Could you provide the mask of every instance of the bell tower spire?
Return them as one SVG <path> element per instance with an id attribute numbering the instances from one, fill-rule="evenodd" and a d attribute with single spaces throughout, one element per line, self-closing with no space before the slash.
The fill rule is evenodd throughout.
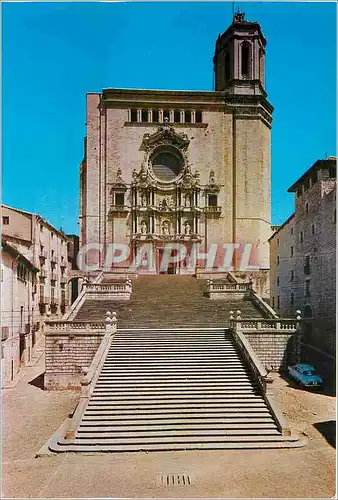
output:
<path id="1" fill-rule="evenodd" d="M 234 15 L 232 24 L 229 27 L 223 34 L 218 36 L 213 61 L 214 65 L 215 83 L 215 90 L 235 94 L 241 94 L 241 93 L 257 95 L 258 94 L 266 96 L 265 87 L 265 54 L 266 40 L 261 30 L 260 25 L 256 22 L 250 22 L 245 19 L 245 13 L 237 11 Z"/>

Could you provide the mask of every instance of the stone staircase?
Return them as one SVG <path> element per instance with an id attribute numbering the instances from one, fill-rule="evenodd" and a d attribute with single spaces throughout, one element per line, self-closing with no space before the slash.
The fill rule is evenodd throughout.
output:
<path id="1" fill-rule="evenodd" d="M 227 326 L 229 322 L 230 311 L 240 309 L 242 313 L 242 318 L 260 318 L 262 314 L 251 301 L 211 300 L 202 294 L 206 289 L 206 281 L 187 276 L 165 275 L 161 276 L 141 276 L 133 281 L 133 292 L 129 301 L 85 301 L 75 318 L 76 321 L 90 320 L 95 321 L 104 321 L 107 311 L 115 311 L 117 315 L 119 328 L 137 328 L 144 327 L 153 328 L 180 327 L 184 326 L 209 327 Z"/>
<path id="2" fill-rule="evenodd" d="M 116 331 L 95 386 L 73 439 L 60 438 L 49 448 L 53 451 L 108 452 L 158 451 L 171 450 L 254 448 L 271 448 L 301 446 L 296 437 L 285 437 L 280 433 L 255 380 L 251 376 L 230 332 L 224 329 L 188 328 L 158 330 L 146 329 Z"/>

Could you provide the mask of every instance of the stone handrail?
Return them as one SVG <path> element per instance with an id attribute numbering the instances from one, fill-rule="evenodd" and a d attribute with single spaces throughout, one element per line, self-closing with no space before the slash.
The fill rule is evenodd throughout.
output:
<path id="1" fill-rule="evenodd" d="M 83 288 L 81 292 L 78 296 L 73 303 L 70 308 L 67 312 L 63 317 L 63 321 L 68 320 L 73 320 L 82 306 L 85 299 L 84 297 L 85 291 Z"/>
<path id="2" fill-rule="evenodd" d="M 104 275 L 103 271 L 100 271 L 98 275 L 96 277 L 92 282 L 95 283 L 99 283 L 101 282 L 103 278 L 103 273 Z"/>
<path id="3" fill-rule="evenodd" d="M 124 283 L 85 283 L 84 286 L 84 291 L 87 293 L 93 292 L 98 293 L 102 292 L 103 293 L 110 292 L 131 291 L 131 282 L 130 284 L 128 280 Z"/>
<path id="4" fill-rule="evenodd" d="M 117 327 L 116 313 L 113 313 L 113 317 L 111 317 L 111 313 L 108 311 L 105 326 L 106 332 L 88 370 L 83 368 L 84 376 L 81 382 L 81 392 L 78 404 L 73 415 L 68 428 L 65 434 L 65 439 L 74 439 L 75 437 L 76 431 L 80 424 L 83 415 L 94 389 L 109 350 L 113 337 L 116 332 Z"/>
<path id="5" fill-rule="evenodd" d="M 45 333 L 48 335 L 64 333 L 66 335 L 70 335 L 75 331 L 83 333 L 93 333 L 87 330 L 105 330 L 105 322 L 82 321 L 76 321 L 62 320 L 60 321 L 45 321 L 46 329 Z"/>
<path id="6" fill-rule="evenodd" d="M 242 291 L 247 291 L 252 289 L 252 284 L 250 283 L 215 283 L 211 280 L 208 280 L 207 284 L 208 288 L 208 291 Z"/>
<path id="7" fill-rule="evenodd" d="M 290 427 L 276 403 L 273 397 L 269 392 L 269 387 L 274 380 L 269 376 L 268 372 L 261 362 L 252 348 L 250 343 L 243 333 L 239 331 L 232 330 L 235 341 L 242 354 L 246 360 L 252 374 L 259 384 L 263 398 L 271 413 L 279 430 L 283 436 L 290 436 L 292 432 Z"/>
<path id="8" fill-rule="evenodd" d="M 236 343 L 240 349 L 246 360 L 253 374 L 258 381 L 261 388 L 266 393 L 266 388 L 268 372 L 262 364 L 243 333 L 239 331 L 234 331 L 234 338 Z"/>
<path id="9" fill-rule="evenodd" d="M 277 314 L 271 306 L 265 301 L 264 300 L 256 291 L 252 290 L 250 297 L 251 301 L 256 305 L 259 310 L 269 318 L 273 319 L 274 318 L 278 318 Z"/>
<path id="10" fill-rule="evenodd" d="M 293 318 L 271 318 L 265 319 L 259 318 L 243 319 L 239 318 L 235 319 L 231 318 L 231 321 L 235 324 L 236 330 L 245 331 L 275 331 L 282 330 L 295 331 L 297 330 L 298 320 Z"/>

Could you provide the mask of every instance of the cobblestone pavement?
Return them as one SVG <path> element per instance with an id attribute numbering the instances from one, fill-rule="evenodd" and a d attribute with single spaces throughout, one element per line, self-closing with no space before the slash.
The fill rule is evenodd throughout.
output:
<path id="1" fill-rule="evenodd" d="M 297 427 L 309 436 L 309 444 L 303 448 L 275 450 L 242 450 L 110 454 L 90 455 L 64 454 L 35 458 L 35 454 L 75 407 L 77 396 L 71 392 L 46 392 L 28 382 L 35 379 L 38 384 L 44 361 L 42 356 L 36 366 L 26 369 L 21 380 L 14 388 L 5 390 L 3 394 L 3 437 L 2 460 L 3 489 L 2 498 L 88 498 L 92 497 L 157 498 L 206 498 L 210 497 L 239 498 L 325 498 L 334 496 L 335 466 L 335 448 L 331 445 L 334 432 L 332 423 L 335 419 L 335 398 L 319 393 L 311 393 L 291 386 L 281 378 L 276 378 L 276 397 L 288 419 Z M 157 481 L 160 474 L 188 474 L 191 479 L 191 485 L 163 486 Z"/>

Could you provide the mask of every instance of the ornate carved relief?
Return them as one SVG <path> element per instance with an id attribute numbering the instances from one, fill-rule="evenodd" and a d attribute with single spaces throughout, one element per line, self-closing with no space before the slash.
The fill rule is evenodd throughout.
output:
<path id="1" fill-rule="evenodd" d="M 213 170 L 211 170 L 209 176 L 209 181 L 205 188 L 205 192 L 210 193 L 218 193 L 220 190 L 220 186 L 216 183 L 215 178 L 215 174 Z"/>

